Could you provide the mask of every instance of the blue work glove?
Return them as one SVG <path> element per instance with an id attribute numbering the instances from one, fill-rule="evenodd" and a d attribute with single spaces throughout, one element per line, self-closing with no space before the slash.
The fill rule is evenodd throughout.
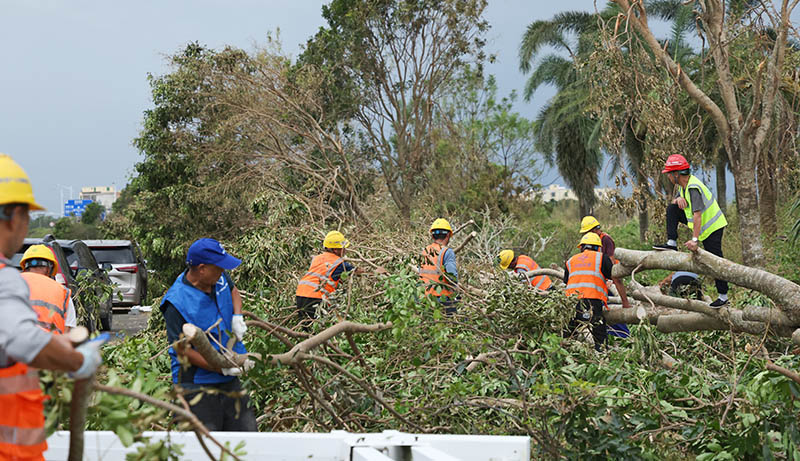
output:
<path id="1" fill-rule="evenodd" d="M 68 377 L 75 379 L 85 379 L 90 377 L 96 370 L 98 366 L 103 362 L 99 351 L 100 347 L 110 339 L 109 333 L 104 333 L 88 341 L 77 347 L 76 350 L 82 354 L 84 358 L 81 366 L 77 371 L 68 373 Z"/>

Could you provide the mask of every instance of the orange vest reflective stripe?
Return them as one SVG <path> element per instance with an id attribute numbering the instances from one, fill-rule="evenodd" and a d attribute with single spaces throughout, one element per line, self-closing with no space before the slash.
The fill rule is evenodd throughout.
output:
<path id="1" fill-rule="evenodd" d="M 426 295 L 432 295 L 438 297 L 444 296 L 451 297 L 453 293 L 451 287 L 454 285 L 449 281 L 445 275 L 443 260 L 447 248 L 437 243 L 432 243 L 423 250 L 422 255 L 422 261 L 419 272 L 420 279 L 426 286 Z"/>
<path id="2" fill-rule="evenodd" d="M 328 293 L 333 293 L 338 286 L 339 280 L 334 281 L 331 277 L 334 271 L 339 265 L 343 264 L 344 260 L 335 254 L 329 252 L 325 252 L 313 258 L 309 269 L 299 282 L 296 292 L 296 296 L 321 299 Z"/>
<path id="3" fill-rule="evenodd" d="M 606 304 L 608 299 L 608 290 L 601 270 L 603 254 L 600 252 L 587 250 L 572 257 L 567 261 L 566 265 L 569 272 L 569 276 L 565 293 L 568 295 L 577 294 L 579 298 L 600 299 Z"/>
<path id="4" fill-rule="evenodd" d="M 514 270 L 515 273 L 524 273 L 530 271 L 539 269 L 541 267 L 531 258 L 524 255 L 519 255 L 517 258 L 517 263 Z M 534 277 L 530 281 L 531 285 L 536 288 L 543 290 L 547 290 L 552 284 L 551 280 L 548 276 L 542 275 Z"/>
<path id="5" fill-rule="evenodd" d="M 37 322 L 42 329 L 55 333 L 63 334 L 65 330 L 65 318 L 67 309 L 69 302 L 69 291 L 56 281 L 46 276 L 40 274 L 29 272 L 25 272 L 21 275 L 28 285 L 30 292 L 30 298 L 31 304 L 38 316 Z"/>
<path id="6" fill-rule="evenodd" d="M 21 363 L 17 363 L 11 366 L 0 369 L 0 459 L 44 460 L 43 453 L 47 448 L 44 425 L 45 421 L 43 402 L 45 398 L 39 386 L 39 377 L 36 370 Z M 0 261 L 0 270 L 7 265 Z"/>

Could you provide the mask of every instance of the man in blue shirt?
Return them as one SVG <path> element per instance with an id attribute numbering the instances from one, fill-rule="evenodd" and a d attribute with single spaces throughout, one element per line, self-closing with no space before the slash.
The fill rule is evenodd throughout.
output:
<path id="1" fill-rule="evenodd" d="M 184 323 L 191 323 L 205 331 L 219 321 L 218 325 L 209 331 L 211 345 L 220 350 L 220 344 L 227 346 L 230 332 L 237 338 L 232 351 L 242 354 L 247 352 L 242 342 L 241 298 L 231 279 L 224 271 L 238 267 L 241 261 L 227 253 L 220 243 L 212 239 L 204 238 L 196 241 L 189 248 L 186 259 L 188 269 L 179 275 L 164 297 L 160 306 L 166 322 L 168 342 L 173 343 L 179 339 Z M 210 365 L 200 353 L 190 347 L 185 346 L 176 351 L 172 347 L 168 350 L 172 360 L 172 376 L 174 384 L 184 389 L 192 411 L 210 431 L 257 431 L 257 425 L 247 394 L 242 388 L 238 377 L 254 365 L 249 360 L 244 366 L 218 369 Z M 189 367 L 183 367 L 178 359 L 178 354 L 185 356 L 189 363 Z M 199 401 L 192 402 L 197 393 L 204 393 Z"/>

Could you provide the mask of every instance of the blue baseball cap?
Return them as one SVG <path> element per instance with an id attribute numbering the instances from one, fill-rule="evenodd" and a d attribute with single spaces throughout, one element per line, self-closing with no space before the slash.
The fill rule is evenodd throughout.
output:
<path id="1" fill-rule="evenodd" d="M 187 264 L 193 266 L 201 264 L 211 264 L 227 270 L 233 269 L 237 267 L 241 264 L 241 260 L 230 255 L 226 251 L 217 240 L 209 238 L 201 238 L 194 242 L 189 248 L 186 259 Z"/>

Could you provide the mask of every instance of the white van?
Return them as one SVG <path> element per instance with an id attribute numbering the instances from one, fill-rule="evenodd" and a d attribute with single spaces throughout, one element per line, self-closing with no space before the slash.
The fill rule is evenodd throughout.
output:
<path id="1" fill-rule="evenodd" d="M 132 306 L 145 304 L 147 300 L 147 273 L 146 262 L 142 257 L 140 249 L 135 243 L 128 240 L 84 240 L 85 244 L 90 248 L 99 266 L 108 271 L 108 275 L 115 286 L 114 290 L 113 301 L 114 306 Z"/>

